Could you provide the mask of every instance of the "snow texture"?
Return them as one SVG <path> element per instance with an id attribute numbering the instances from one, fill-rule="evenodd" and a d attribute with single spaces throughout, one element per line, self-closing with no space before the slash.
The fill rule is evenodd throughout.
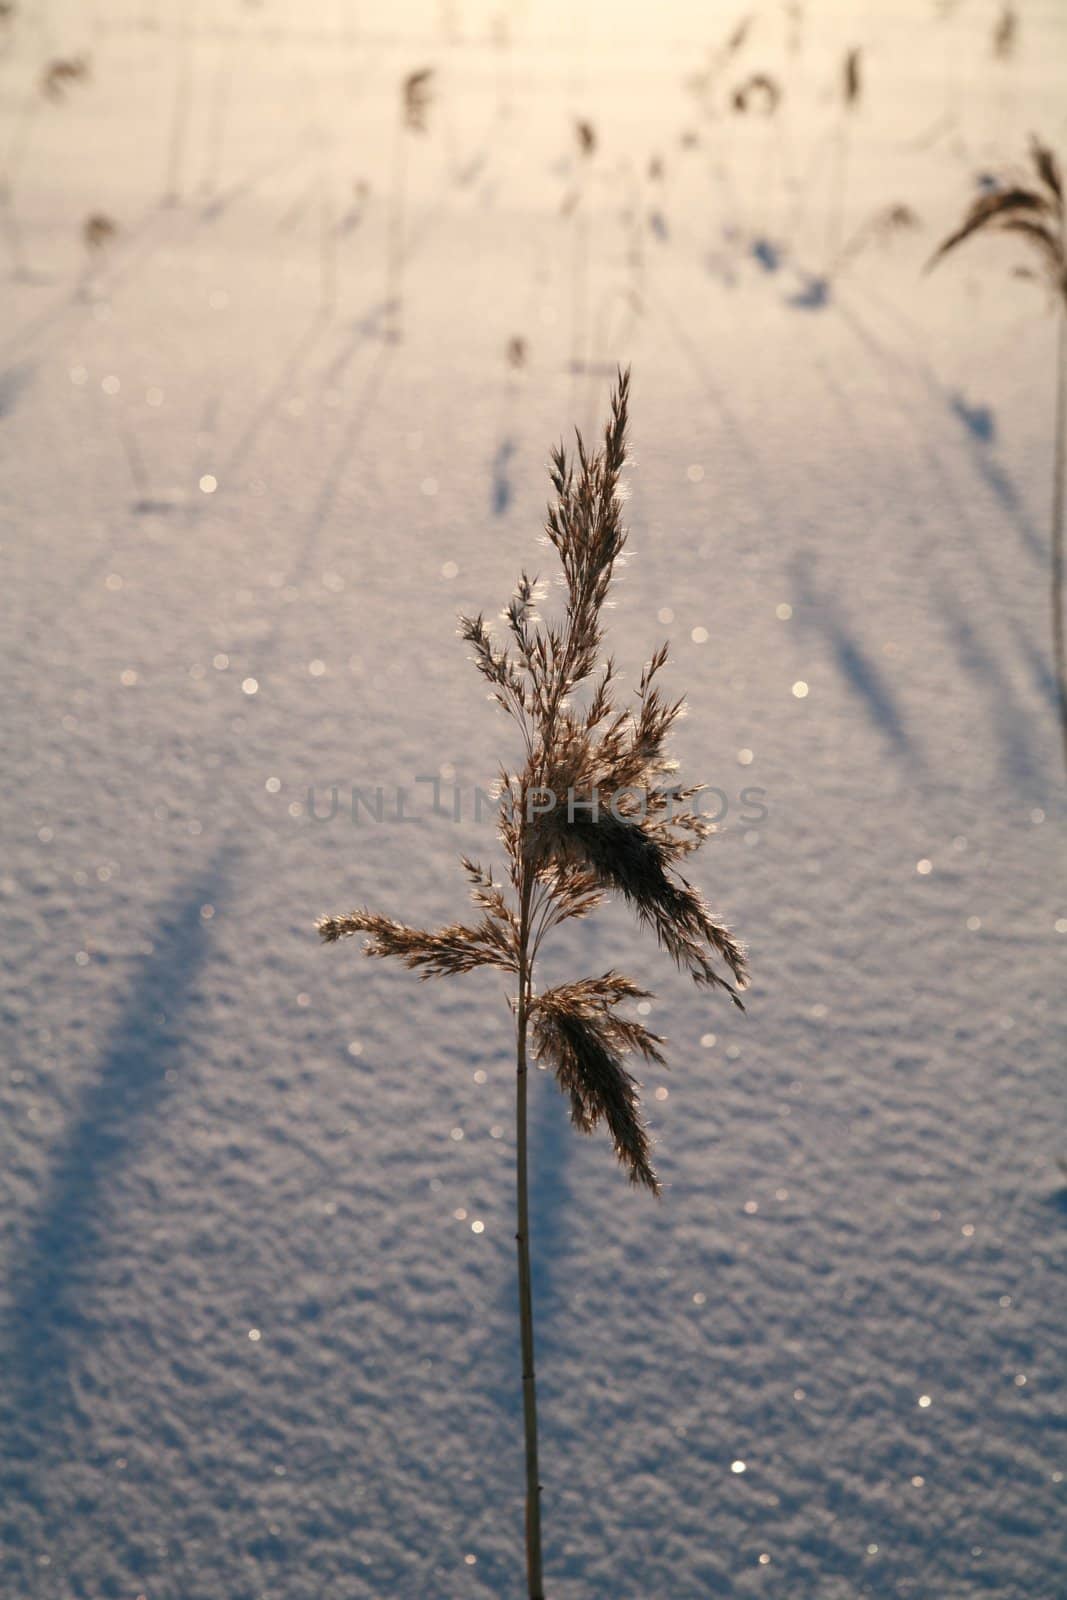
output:
<path id="1" fill-rule="evenodd" d="M 1063 151 L 1067 18 L 1058 0 L 1023 5 L 1014 54 L 993 57 L 994 4 L 762 7 L 706 115 L 690 87 L 741 16 L 703 6 L 248 3 L 22 0 L 0 43 L 0 101 L 10 184 L 0 358 L 5 684 L 2 760 L 0 1590 L 20 1600 L 491 1600 L 522 1593 L 522 1473 L 513 1225 L 513 1042 L 500 984 L 484 976 L 428 985 L 315 941 L 314 916 L 364 903 L 427 925 L 463 910 L 459 853 L 494 854 L 472 802 L 514 748 L 454 634 L 457 611 L 502 606 L 522 563 L 537 563 L 551 441 L 602 416 L 615 362 L 633 362 L 632 561 L 619 588 L 611 641 L 630 672 L 669 634 L 673 683 L 691 699 L 678 753 L 728 806 L 699 881 L 752 947 L 748 1015 L 692 988 L 614 910 L 559 937 L 548 972 L 631 971 L 658 990 L 649 1022 L 670 1037 L 672 1071 L 645 1075 L 665 1198 L 629 1191 L 602 1138 L 579 1139 L 549 1079 L 532 1082 L 533 1233 L 548 1587 L 552 1600 L 1055 1599 L 1063 1594 L 1063 1055 L 1067 1021 L 1065 803 L 1047 626 L 1054 322 L 1011 245 L 975 242 L 925 278 L 920 268 L 986 174 L 1023 155 L 1031 128 Z M 385 260 L 398 137 L 407 164 L 401 339 L 388 340 Z M 436 72 L 426 134 L 396 132 L 401 76 L 426 65 Z M 759 69 L 785 84 L 777 116 L 727 114 L 728 89 Z M 86 52 L 92 69 L 50 102 L 36 88 L 45 63 Z M 861 46 L 865 93 L 847 118 L 840 108 L 841 61 Z M 912 207 L 918 226 L 848 244 L 891 204 Z M 351 789 L 382 786 L 385 817 L 350 816 Z M 596 128 L 596 150 L 580 154 L 574 118 Z M 90 214 L 118 228 L 88 251 Z"/>

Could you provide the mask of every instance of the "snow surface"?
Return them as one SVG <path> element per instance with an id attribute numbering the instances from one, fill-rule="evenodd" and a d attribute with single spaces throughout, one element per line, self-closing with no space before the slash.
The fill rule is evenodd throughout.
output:
<path id="1" fill-rule="evenodd" d="M 986 172 L 1019 153 L 1031 127 L 1064 149 L 1067 18 L 1058 0 L 1023 5 L 1015 58 L 991 58 L 992 3 L 811 5 L 793 56 L 783 7 L 763 6 L 723 85 L 762 68 L 787 84 L 779 117 L 705 120 L 685 85 L 743 8 L 514 4 L 504 31 L 477 5 L 20 0 L 0 76 L 23 272 L 5 283 L 0 379 L 4 458 L 2 1095 L 0 1589 L 15 1600 L 481 1600 L 523 1593 L 509 1020 L 498 984 L 481 976 L 432 986 L 316 943 L 313 917 L 365 903 L 429 924 L 463 908 L 459 852 L 494 853 L 471 799 L 513 749 L 453 631 L 457 610 L 502 605 L 521 564 L 537 559 L 550 442 L 602 413 L 614 361 L 633 361 L 632 563 L 618 592 L 613 643 L 633 671 L 666 633 L 692 707 L 679 753 L 730 805 L 700 880 L 752 947 L 748 1016 L 696 992 L 614 912 L 561 936 L 545 976 L 620 967 L 654 984 L 673 1069 L 646 1075 L 666 1194 L 659 1205 L 627 1188 L 603 1140 L 576 1137 L 552 1083 L 534 1080 L 532 1158 L 546 1554 L 551 1600 L 1063 1596 L 1064 1255 L 1065 811 L 1046 616 L 1053 320 L 1009 247 L 977 244 L 925 279 L 920 266 Z M 438 73 L 426 136 L 408 135 L 403 339 L 384 340 L 385 239 L 399 77 L 426 64 Z M 843 240 L 886 204 L 908 203 L 921 226 L 863 249 L 825 284 L 841 56 L 861 44 L 867 89 L 847 132 Z M 406 790 L 412 821 L 312 821 L 332 785 Z M 43 62 L 89 50 L 93 77 L 29 111 Z M 460 784 L 463 820 L 433 815 L 427 775 Z M 87 268 L 80 227 L 93 212 L 119 226 Z M 596 154 L 579 160 L 573 117 L 596 125 Z M 763 790 L 761 823 L 739 795 Z"/>

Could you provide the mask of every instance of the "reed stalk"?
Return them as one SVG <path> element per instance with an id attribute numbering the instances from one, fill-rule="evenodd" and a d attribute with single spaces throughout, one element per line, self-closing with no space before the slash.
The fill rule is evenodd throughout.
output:
<path id="1" fill-rule="evenodd" d="M 524 571 L 504 614 L 511 641 L 502 647 L 481 616 L 461 618 L 461 632 L 498 705 L 514 720 L 525 756 L 519 769 L 500 773 L 498 833 L 508 860 L 508 886 L 472 860 L 463 860 L 480 921 L 426 931 L 364 909 L 318 921 L 325 943 L 363 934 L 366 955 L 396 958 L 425 977 L 458 975 L 483 967 L 501 969 L 514 980 L 516 1089 L 515 1130 L 516 1232 L 524 1452 L 526 1589 L 529 1600 L 544 1600 L 531 1240 L 528 1105 L 530 1058 L 553 1070 L 578 1131 L 591 1134 L 602 1123 L 632 1184 L 659 1194 L 649 1133 L 640 1113 L 639 1085 L 624 1064 L 632 1054 L 662 1064 L 662 1040 L 623 1009 L 649 992 L 613 970 L 538 991 L 535 962 L 550 931 L 589 914 L 610 894 L 621 898 L 695 983 L 726 993 L 737 1005 L 748 977 L 743 949 L 676 865 L 702 845 L 714 827 L 695 802 L 701 786 L 683 786 L 664 746 L 684 703 L 663 697 L 656 678 L 668 659 L 665 644 L 640 673 L 635 711 L 624 709 L 616 699 L 614 662 L 603 658 L 603 612 L 625 543 L 620 482 L 627 449 L 629 374 L 620 372 L 600 450 L 589 451 L 579 433 L 574 458 L 558 446 L 550 461 L 555 500 L 549 508 L 545 532 L 563 567 L 564 613 L 555 622 L 539 616 L 540 583 Z"/>
<path id="2" fill-rule="evenodd" d="M 1057 320 L 1055 397 L 1053 411 L 1053 474 L 1050 527 L 1050 592 L 1052 648 L 1064 764 L 1067 771 L 1067 627 L 1064 616 L 1065 588 L 1065 474 L 1067 470 L 1067 221 L 1067 202 L 1061 165 L 1052 149 L 1032 136 L 1029 153 L 1029 172 L 1005 175 L 992 189 L 981 192 L 971 203 L 960 225 L 943 241 L 927 264 L 927 271 L 965 241 L 981 233 L 1006 234 L 1027 248 L 1033 265 L 1016 271 L 1045 285 L 1051 294 Z"/>

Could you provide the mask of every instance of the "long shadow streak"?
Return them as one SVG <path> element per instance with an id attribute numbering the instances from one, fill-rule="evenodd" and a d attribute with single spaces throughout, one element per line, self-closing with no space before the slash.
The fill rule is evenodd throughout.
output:
<path id="1" fill-rule="evenodd" d="M 984 411 L 962 405 L 960 396 L 944 387 L 922 354 L 916 354 L 914 368 L 879 337 L 838 299 L 836 307 L 853 332 L 884 365 L 893 367 L 904 376 L 917 376 L 931 397 L 961 428 L 973 466 L 1008 515 L 1032 557 L 1042 563 L 1047 560 L 1047 540 L 1028 513 L 1017 487 L 1005 470 L 992 456 L 993 434 L 991 417 Z M 867 288 L 867 297 L 886 315 L 893 315 L 893 309 Z"/>
<path id="2" fill-rule="evenodd" d="M 839 670 L 862 702 L 874 726 L 910 765 L 921 769 L 924 764 L 920 753 L 916 751 L 889 683 L 842 618 L 838 609 L 828 595 L 817 593 L 800 558 L 794 558 L 791 565 L 791 583 L 803 606 L 800 616 L 801 622 L 811 622 L 823 632 L 831 647 Z"/>
<path id="3" fill-rule="evenodd" d="M 895 388 L 889 387 L 899 416 L 915 438 L 918 455 L 925 460 L 930 473 L 969 539 L 969 547 L 975 568 L 981 575 L 991 595 L 998 596 L 997 578 L 983 554 L 972 518 L 953 487 L 939 452 Z M 1036 646 L 1032 635 L 1005 611 L 1002 619 L 1020 653 L 1025 657 L 1037 690 L 1054 710 L 1058 703 L 1055 681 L 1048 662 Z M 884 345 L 857 316 L 855 312 L 842 307 L 838 300 L 837 308 L 844 322 L 862 346 L 882 362 L 884 369 L 907 375 L 907 365 Z M 936 395 L 950 403 L 935 378 L 922 376 Z M 1027 523 L 1030 531 L 1027 543 L 1038 540 L 1038 535 L 1032 523 Z M 973 439 L 973 429 L 968 428 L 968 435 Z"/>
<path id="4" fill-rule="evenodd" d="M 182 1062 L 184 1042 L 183 1014 L 193 1004 L 195 979 L 207 956 L 207 939 L 200 909 L 208 900 L 218 905 L 228 876 L 222 851 L 160 911 L 151 955 L 145 959 L 103 1052 L 96 1076 L 87 1087 L 57 1153 L 38 1213 L 16 1256 L 12 1276 L 7 1375 L 16 1390 L 18 1412 L 34 1418 L 33 1436 L 46 1435 L 49 1424 L 72 1405 L 68 1377 L 71 1356 L 92 1325 L 88 1311 L 96 1267 L 110 1240 L 124 1163 L 152 1138 L 150 1120 L 160 1113 L 173 1072 Z"/>

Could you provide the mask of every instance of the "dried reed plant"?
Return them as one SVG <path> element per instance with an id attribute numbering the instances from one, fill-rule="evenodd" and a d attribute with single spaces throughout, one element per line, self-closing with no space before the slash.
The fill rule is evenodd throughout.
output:
<path id="1" fill-rule="evenodd" d="M 581 156 L 592 157 L 595 153 L 597 146 L 597 136 L 595 127 L 589 120 L 580 118 L 575 120 L 575 137 Z"/>
<path id="2" fill-rule="evenodd" d="M 715 95 L 724 72 L 742 50 L 750 34 L 753 18 L 750 14 L 742 18 L 734 27 L 720 45 L 709 50 L 705 68 L 701 71 L 690 75 L 686 81 L 686 87 L 701 102 L 706 115 L 715 116 Z"/>
<path id="3" fill-rule="evenodd" d="M 853 47 L 846 52 L 841 68 L 840 85 L 839 120 L 834 142 L 826 241 L 827 265 L 841 253 L 850 149 L 851 122 L 862 104 L 864 84 L 861 49 Z"/>
<path id="4" fill-rule="evenodd" d="M 352 181 L 351 190 L 351 200 L 337 224 L 338 233 L 346 234 L 359 227 L 363 220 L 370 194 L 370 184 L 365 178 Z"/>
<path id="5" fill-rule="evenodd" d="M 65 99 L 68 88 L 73 84 L 84 81 L 90 76 L 90 63 L 87 57 L 81 55 L 68 58 L 56 58 L 47 63 L 42 70 L 40 80 L 40 91 L 45 98 L 55 103 L 61 102 Z"/>
<path id="6" fill-rule="evenodd" d="M 661 216 L 655 225 L 650 220 L 656 208 L 650 202 L 647 186 L 662 183 L 662 163 L 654 157 L 643 174 L 633 161 L 626 159 L 619 163 L 618 175 L 625 192 L 625 198 L 620 215 L 626 239 L 625 261 L 630 293 L 638 302 L 643 300 L 646 278 L 646 234 L 651 228 L 664 225 Z"/>
<path id="7" fill-rule="evenodd" d="M 919 215 L 906 202 L 895 202 L 879 208 L 863 221 L 846 240 L 837 257 L 827 268 L 827 281 L 834 279 L 847 266 L 872 245 L 886 244 L 900 235 L 918 229 L 921 225 Z"/>
<path id="8" fill-rule="evenodd" d="M 489 41 L 496 57 L 496 113 L 499 120 L 507 120 L 512 113 L 511 59 L 513 42 L 512 20 L 506 12 L 500 12 L 489 19 Z"/>
<path id="9" fill-rule="evenodd" d="M 761 130 L 754 130 L 750 136 L 758 141 L 757 148 L 763 150 L 754 187 L 760 196 L 771 193 L 773 165 L 777 156 L 781 177 L 785 178 L 788 171 L 788 160 L 782 124 L 778 116 L 784 97 L 783 87 L 779 80 L 763 70 L 750 73 L 730 94 L 730 110 L 734 115 L 753 119 L 765 125 Z"/>
<path id="10" fill-rule="evenodd" d="M 29 274 L 23 247 L 22 233 L 15 205 L 15 180 L 26 158 L 33 127 L 40 109 L 45 102 L 58 106 L 65 101 L 71 87 L 88 81 L 91 76 L 91 59 L 86 55 L 50 58 L 35 77 L 16 119 L 0 178 L 0 197 L 13 272 L 15 278 L 27 278 Z"/>
<path id="11" fill-rule="evenodd" d="M 177 205 L 181 197 L 181 182 L 190 122 L 192 102 L 194 38 L 197 21 L 198 0 L 177 0 L 174 9 L 174 28 L 177 52 L 177 61 L 166 154 L 166 162 L 161 203 L 164 207 Z"/>
<path id="12" fill-rule="evenodd" d="M 684 79 L 685 88 L 695 97 L 700 113 L 708 124 L 718 124 L 708 142 L 710 175 L 718 186 L 726 209 L 734 219 L 733 226 L 739 231 L 744 231 L 741 220 L 745 209 L 745 197 L 733 179 L 734 156 L 733 149 L 734 141 L 729 117 L 722 118 L 723 108 L 719 93 L 724 75 L 746 46 L 754 21 L 753 15 L 742 16 L 720 45 L 709 48 L 705 69 Z M 681 149 L 695 149 L 702 141 L 695 129 L 684 129 L 680 137 Z M 739 109 L 728 95 L 725 109 L 735 111 Z"/>
<path id="13" fill-rule="evenodd" d="M 783 8 L 786 27 L 786 52 L 791 57 L 797 57 L 803 50 L 805 13 L 803 4 L 798 0 L 786 0 Z"/>
<path id="14" fill-rule="evenodd" d="M 561 214 L 571 219 L 571 286 L 570 371 L 574 377 L 586 370 L 589 357 L 589 283 L 590 225 L 588 213 L 589 177 L 599 144 L 596 126 L 586 118 L 574 118 L 573 129 L 577 159 L 576 182 L 565 196 L 561 206 Z"/>
<path id="15" fill-rule="evenodd" d="M 405 241 L 408 135 L 424 135 L 428 130 L 428 114 L 434 98 L 435 75 L 433 68 L 421 68 L 406 75 L 401 82 L 398 113 L 395 129 L 393 166 L 386 254 L 386 338 L 396 341 L 402 337 L 402 277 Z"/>
<path id="16" fill-rule="evenodd" d="M 994 22 L 991 39 L 991 57 L 1003 70 L 999 72 L 995 92 L 997 109 L 996 120 L 998 127 L 997 146 L 1007 143 L 1007 130 L 1018 122 L 1014 114 L 1020 91 L 1018 76 L 1009 69 L 1017 57 L 1020 34 L 1020 21 L 1018 11 L 1009 0 L 1002 7 Z"/>
<path id="17" fill-rule="evenodd" d="M 782 89 L 778 81 L 767 73 L 761 71 L 753 73 L 733 90 L 731 96 L 731 108 L 735 113 L 746 114 L 750 112 L 771 117 L 777 109 L 782 97 Z"/>
<path id="18" fill-rule="evenodd" d="M 323 316 L 330 316 L 336 308 L 338 293 L 338 225 L 335 212 L 334 183 L 331 164 L 324 159 L 319 176 L 319 224 L 318 228 L 319 246 L 319 273 L 320 311 Z"/>
<path id="19" fill-rule="evenodd" d="M 992 51 L 995 59 L 1006 61 L 1014 56 L 1018 40 L 1019 22 L 1017 11 L 1012 3 L 1006 3 L 1002 8 L 995 21 L 992 36 Z"/>
<path id="20" fill-rule="evenodd" d="M 216 196 L 220 186 L 223 156 L 230 116 L 236 67 L 241 56 L 243 40 L 240 32 L 235 29 L 226 40 L 221 41 L 209 92 L 204 156 L 199 185 L 200 194 L 206 199 Z"/>
<path id="21" fill-rule="evenodd" d="M 117 236 L 118 225 L 105 213 L 92 213 L 85 219 L 82 229 L 83 241 L 87 250 L 92 254 L 99 252 Z"/>
<path id="22" fill-rule="evenodd" d="M 363 934 L 366 955 L 396 958 L 423 977 L 456 975 L 487 966 L 505 972 L 516 987 L 510 1001 L 516 1020 L 516 1180 L 518 1273 L 526 1479 L 526 1567 L 529 1600 L 544 1600 L 528 1192 L 527 1083 L 530 1054 L 553 1071 L 579 1131 L 589 1133 L 602 1124 L 631 1183 L 658 1194 L 649 1134 L 640 1112 L 639 1085 L 626 1065 L 633 1056 L 660 1063 L 662 1041 L 623 1009 L 648 992 L 614 970 L 539 991 L 534 977 L 537 958 L 550 932 L 593 911 L 609 895 L 619 896 L 695 983 L 720 990 L 738 1005 L 747 977 L 744 949 L 677 868 L 713 830 L 695 802 L 700 787 L 680 785 L 665 746 L 683 702 L 665 697 L 657 682 L 668 648 L 660 647 L 641 673 L 634 712 L 619 705 L 615 662 L 603 659 L 605 603 L 626 544 L 620 484 L 626 454 L 629 372 L 619 375 L 601 448 L 590 452 L 579 433 L 574 457 L 558 446 L 550 461 L 555 500 L 548 510 L 546 534 L 561 563 L 565 598 L 561 617 L 546 621 L 538 612 L 539 582 L 524 571 L 504 614 L 510 643 L 498 643 L 482 615 L 461 619 L 461 632 L 496 701 L 516 723 L 524 753 L 522 767 L 500 773 L 498 830 L 507 860 L 506 880 L 467 858 L 463 863 L 479 918 L 427 932 L 365 909 L 321 919 L 317 929 L 326 943 Z"/>
<path id="23" fill-rule="evenodd" d="M 1057 366 L 1054 411 L 1054 453 L 1051 504 L 1051 629 L 1064 759 L 1067 768 L 1067 629 L 1064 617 L 1065 551 L 1065 474 L 1067 470 L 1067 238 L 1067 214 L 1062 169 L 1054 151 L 1032 135 L 1029 152 L 1029 170 L 1006 178 L 992 190 L 982 192 L 973 200 L 960 225 L 940 245 L 927 265 L 928 271 L 963 242 L 980 233 L 1003 233 L 1025 245 L 1034 264 L 1017 272 L 1044 284 L 1050 293 L 1057 321 Z"/>

